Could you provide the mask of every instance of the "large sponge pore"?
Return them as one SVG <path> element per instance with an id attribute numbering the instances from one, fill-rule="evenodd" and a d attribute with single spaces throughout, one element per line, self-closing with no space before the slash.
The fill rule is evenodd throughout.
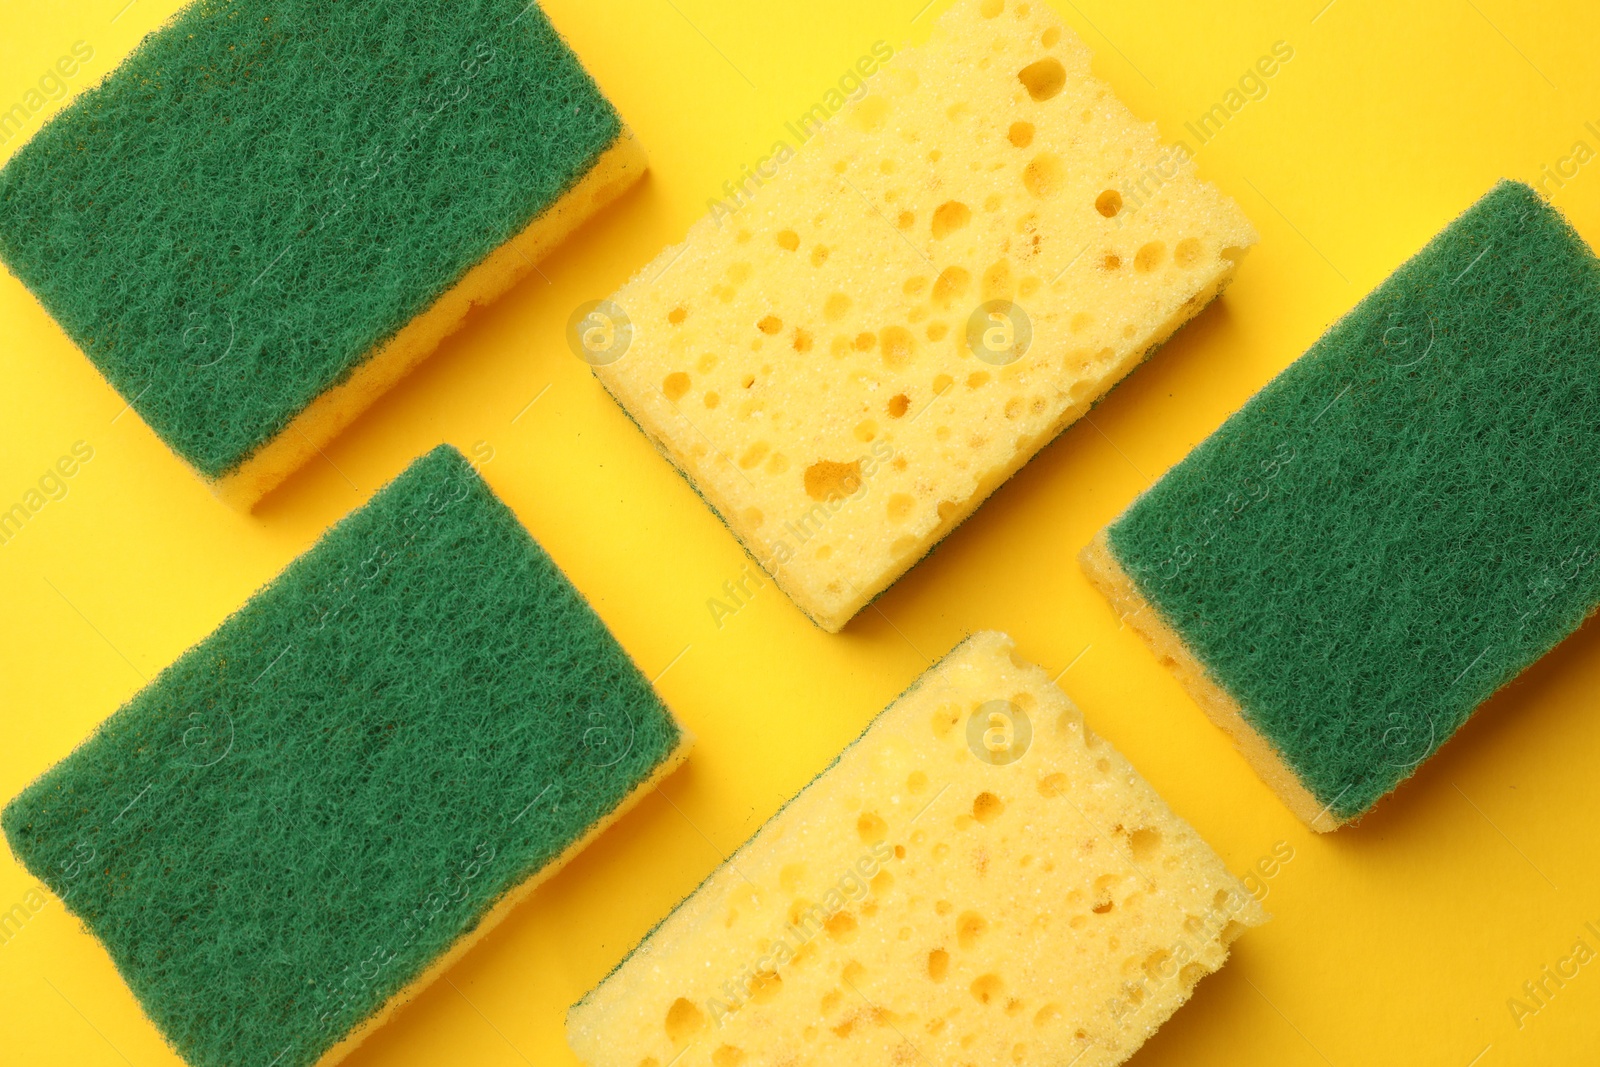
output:
<path id="1" fill-rule="evenodd" d="M 1255 236 L 1236 204 L 1196 176 L 1182 150 L 1163 146 L 1153 125 L 1139 122 L 1090 71 L 1090 52 L 1044 3 L 961 0 L 944 13 L 927 45 L 899 53 L 878 70 L 886 45 L 856 66 L 871 73 L 870 92 L 818 130 L 811 113 L 800 122 L 808 137 L 791 159 L 780 150 L 767 180 L 732 215 L 726 205 L 692 227 L 683 246 L 667 249 L 611 300 L 631 322 L 630 342 L 596 354 L 596 375 L 803 612 L 834 632 L 975 510 L 984 499 L 1221 290 Z"/>
<path id="2" fill-rule="evenodd" d="M 301 1067 L 335 1062 L 368 1031 L 681 757 L 688 739 L 592 610 L 457 452 L 444 447 L 419 460 L 104 723 L 90 739 L 6 806 L 3 825 L 13 851 L 100 939 L 145 1010 L 180 1055 L 198 1067 L 249 1064 Z"/>
<path id="3" fill-rule="evenodd" d="M 1109 1067 L 1126 1059 L 1186 1000 L 1201 977 L 1223 965 L 1231 940 L 1267 917 L 1218 857 L 1109 744 L 1089 731 L 1074 705 L 1041 668 L 1019 659 L 1006 635 L 987 631 L 965 641 L 876 719 L 861 737 L 732 856 L 568 1016 L 568 1042 L 591 1067 L 729 1067 L 737 1064 L 836 1067 L 899 1064 Z"/>
<path id="4" fill-rule="evenodd" d="M 54 119 L 0 171 L 0 255 L 143 420 L 226 499 L 252 504 L 427 354 L 475 302 L 487 302 L 524 274 L 543 251 L 642 173 L 644 158 L 611 106 L 536 5 L 525 0 L 412 0 L 359 4 L 298 0 L 199 0 L 139 47 L 119 68 Z"/>
<path id="5" fill-rule="evenodd" d="M 1600 264 L 1562 218 L 1525 185 L 1502 182 L 1406 263 L 1117 519 L 1085 554 L 1087 569 L 1295 811 L 1316 829 L 1327 830 L 1368 810 L 1451 735 L 1483 701 L 1576 628 L 1600 602 Z"/>

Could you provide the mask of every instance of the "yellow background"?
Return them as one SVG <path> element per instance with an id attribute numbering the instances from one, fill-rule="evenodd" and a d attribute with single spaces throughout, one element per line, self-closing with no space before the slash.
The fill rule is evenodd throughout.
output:
<path id="1" fill-rule="evenodd" d="M 1233 958 L 1132 1062 L 1144 1067 L 1172 1064 L 1554 1064 L 1595 1062 L 1600 963 L 1591 963 L 1518 1028 L 1506 1002 L 1600 924 L 1600 853 L 1594 846 L 1600 731 L 1600 626 L 1590 624 L 1509 688 L 1362 824 L 1323 838 L 1302 829 L 1087 584 L 1073 557 L 1092 534 L 1499 176 L 1534 180 L 1600 127 L 1600 14 L 1588 0 L 1335 0 L 1135 3 L 1052 0 L 1096 54 L 1095 70 L 1170 139 L 1220 98 L 1280 39 L 1296 54 L 1198 155 L 1202 174 L 1236 198 L 1263 235 L 1232 288 L 1085 419 L 1045 450 L 921 565 L 837 637 L 817 631 L 770 584 L 718 630 L 705 603 L 747 563 L 737 544 L 567 351 L 562 329 L 578 303 L 605 296 L 706 210 L 706 202 L 881 37 L 897 45 L 924 35 L 943 2 L 917 17 L 921 0 L 825 0 L 783 5 L 713 0 L 548 0 L 547 9 L 652 154 L 652 174 L 459 334 L 250 516 L 227 511 L 138 420 L 10 274 L 0 274 L 0 506 L 10 506 L 78 439 L 96 455 L 0 554 L 0 795 L 9 798 L 415 456 L 441 440 L 494 453 L 482 472 L 587 596 L 648 674 L 667 700 L 700 737 L 692 760 L 351 1058 L 351 1065 L 574 1063 L 561 1038 L 563 1010 L 937 656 L 975 628 L 1007 629 L 1025 655 L 1055 671 L 1089 718 L 1241 874 L 1286 841 L 1295 857 L 1266 883 L 1274 922 L 1239 941 Z M 0 1061 L 30 1064 L 176 1064 L 101 951 L 53 899 L 0 949 Z M 0 14 L 0 107 L 10 106 L 80 39 L 96 52 L 70 89 L 91 85 L 180 5 L 174 0 L 33 0 Z M 1600 161 L 1552 193 L 1582 233 L 1600 241 Z M 35 880 L 7 856 L 0 860 L 0 911 L 24 900 Z"/>

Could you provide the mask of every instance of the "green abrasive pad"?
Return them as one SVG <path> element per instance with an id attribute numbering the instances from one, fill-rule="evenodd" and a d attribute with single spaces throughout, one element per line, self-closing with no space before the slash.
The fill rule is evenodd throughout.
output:
<path id="1" fill-rule="evenodd" d="M 1311 794 L 1341 820 L 1361 814 L 1408 776 L 1488 698 L 1575 629 L 1600 603 L 1600 264 L 1562 217 L 1525 185 L 1502 182 L 1430 242 L 1130 507 L 1107 531 L 1111 553 L 1132 582 Z"/>
<path id="2" fill-rule="evenodd" d="M 594 612 L 458 453 L 443 446 L 418 461 L 108 719 L 85 743 L 6 806 L 2 824 L 13 851 L 100 938 L 145 1011 L 190 1064 L 301 1067 L 315 1063 L 479 924 L 514 888 L 543 873 L 683 752 L 686 736 Z"/>
<path id="3" fill-rule="evenodd" d="M 201 474 L 214 479 L 234 469 L 482 259 L 550 207 L 622 133 L 621 120 L 536 4 L 523 0 L 381 0 L 375 3 L 331 3 L 326 0 L 199 0 L 150 37 L 98 87 L 88 90 L 37 134 L 0 172 L 0 256 L 145 421 Z"/>

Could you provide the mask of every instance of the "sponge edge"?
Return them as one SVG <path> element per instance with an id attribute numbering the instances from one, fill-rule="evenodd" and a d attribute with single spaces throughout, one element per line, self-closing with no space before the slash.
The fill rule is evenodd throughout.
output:
<path id="1" fill-rule="evenodd" d="M 462 325 L 470 309 L 493 302 L 533 271 L 537 262 L 589 218 L 624 194 L 648 169 L 647 155 L 630 130 L 624 128 L 616 141 L 602 152 L 592 169 L 560 199 L 515 236 L 488 254 L 430 306 L 362 360 L 348 378 L 314 399 L 286 427 L 227 474 L 216 478 L 200 474 L 217 497 L 239 510 L 248 510 L 319 452 L 369 406 L 425 360 L 446 337 Z"/>
<path id="2" fill-rule="evenodd" d="M 1079 558 L 1089 577 L 1293 812 L 1314 830 L 1327 832 L 1362 816 L 1407 779 L 1493 695 L 1575 630 L 1600 607 L 1593 515 L 1600 506 L 1600 435 L 1590 414 L 1600 406 L 1600 261 L 1559 213 L 1525 184 L 1502 181 L 1439 233 L 1111 522 Z"/>
<path id="3" fill-rule="evenodd" d="M 0 171 L 0 257 L 144 423 L 226 502 L 248 508 L 303 463 L 457 328 L 471 306 L 493 300 L 531 270 L 539 257 L 643 175 L 645 156 L 613 107 L 538 5 L 520 0 L 412 0 L 396 5 L 329 5 L 310 0 L 194 0 L 38 132 Z"/>
<path id="4" fill-rule="evenodd" d="M 99 727 L 91 738 L 6 806 L 2 824 L 13 851 L 101 941 L 142 1007 L 180 1056 L 197 1067 L 273 1062 L 286 1067 L 334 1064 L 682 761 L 692 741 L 595 614 L 460 455 L 443 446 L 413 464 Z"/>
<path id="5" fill-rule="evenodd" d="M 661 923 L 567 1015 L 568 1042 L 590 1067 L 636 1067 L 648 1063 L 711 1067 L 733 1064 L 1011 1063 L 1018 1044 L 1035 1060 L 1104 1067 L 1124 1061 L 1188 998 L 1199 979 L 1224 964 L 1230 942 L 1267 915 L 1218 857 L 1110 745 L 1090 732 L 1077 709 L 1042 669 L 1021 659 L 1005 634 L 985 632 L 970 637 L 924 675 Z"/>
<path id="6" fill-rule="evenodd" d="M 1315 798 L 1285 761 L 1281 752 L 1266 738 L 1251 727 L 1234 697 L 1212 677 L 1187 645 L 1146 599 L 1118 562 L 1109 545 L 1104 530 L 1079 555 L 1079 563 L 1090 580 L 1117 612 L 1120 620 L 1139 636 L 1217 727 L 1222 729 L 1248 764 L 1298 818 L 1317 833 L 1335 831 L 1347 821 Z"/>

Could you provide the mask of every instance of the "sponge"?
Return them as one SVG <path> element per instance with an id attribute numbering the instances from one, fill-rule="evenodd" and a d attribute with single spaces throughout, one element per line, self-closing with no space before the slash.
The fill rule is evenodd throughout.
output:
<path id="1" fill-rule="evenodd" d="M 940 20 L 927 46 L 857 68 L 871 73 L 863 98 L 824 125 L 822 104 L 795 129 L 807 139 L 798 153 L 781 143 L 736 210 L 721 205 L 612 297 L 609 312 L 628 332 L 597 330 L 596 375 L 795 603 L 824 630 L 837 631 L 1225 285 L 1255 235 L 1235 204 L 1195 176 L 1185 149 L 1163 147 L 1153 125 L 1140 123 L 1090 71 L 1090 53 L 1044 3 L 959 0 Z"/>
<path id="2" fill-rule="evenodd" d="M 197 1067 L 250 1064 L 302 1067 L 334 1063 L 681 759 L 690 740 L 592 610 L 458 453 L 444 446 L 424 457 L 343 522 L 6 807 L 2 824 L 13 851 L 97 936 L 147 1013 L 179 1055 Z"/>
<path id="3" fill-rule="evenodd" d="M 1112 747 L 1086 727 L 1078 710 L 1041 669 L 1019 658 L 1005 634 L 984 631 L 967 639 L 882 713 L 852 745 L 717 870 L 567 1015 L 569 1045 L 591 1067 L 726 1067 L 737 1064 L 1072 1064 L 1093 1067 L 1122 1063 L 1187 999 L 1199 978 L 1223 965 L 1231 941 L 1267 916 L 1215 854 Z"/>
<path id="4" fill-rule="evenodd" d="M 120 67 L 50 122 L 0 172 L 0 256 L 142 419 L 226 500 L 247 507 L 310 457 L 457 327 L 471 305 L 486 303 L 513 285 L 544 252 L 643 173 L 643 152 L 536 3 L 525 0 L 403 0 L 374 4 L 330 4 L 309 0 L 199 0 L 146 40 Z"/>
<path id="5" fill-rule="evenodd" d="M 1089 573 L 1297 815 L 1322 832 L 1361 815 L 1412 773 L 1490 696 L 1565 637 L 1600 604 L 1600 422 L 1600 264 L 1560 215 L 1523 184 L 1500 183 L 1407 262 L 1109 526 L 1083 555 Z"/>

